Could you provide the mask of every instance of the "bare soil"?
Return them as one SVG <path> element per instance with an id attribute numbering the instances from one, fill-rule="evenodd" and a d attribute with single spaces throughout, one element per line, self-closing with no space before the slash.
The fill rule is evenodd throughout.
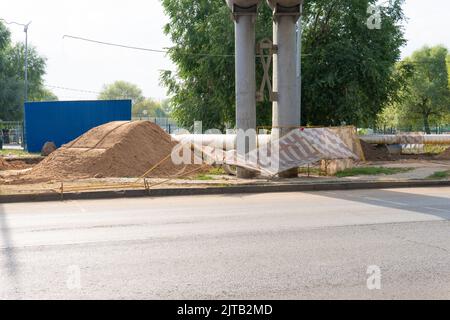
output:
<path id="1" fill-rule="evenodd" d="M 26 163 L 28 162 L 20 160 L 16 160 L 10 161 L 11 160 L 6 160 L 8 166 L 8 170 L 21 170 L 31 168 L 35 165 L 34 164 Z"/>
<path id="2" fill-rule="evenodd" d="M 202 165 L 175 165 L 172 161 L 170 156 L 177 143 L 173 141 L 170 136 L 158 126 L 148 121 L 137 121 L 135 122 L 112 122 L 95 128 L 57 150 L 30 170 L 22 174 L 16 175 L 9 181 L 4 182 L 13 184 L 73 180 L 91 178 L 124 177 L 140 177 L 155 165 L 160 164 L 146 177 L 169 177 L 184 174 L 191 171 L 201 169 L 194 174 L 209 170 L 209 167 Z"/>
<path id="3" fill-rule="evenodd" d="M 365 158 L 368 161 L 388 161 L 392 159 L 392 158 L 386 146 L 384 145 L 373 145 L 361 140 L 361 147 L 362 147 Z"/>
<path id="4" fill-rule="evenodd" d="M 394 155 L 390 154 L 386 145 L 382 145 L 370 144 L 361 140 L 361 146 L 363 150 L 365 157 L 366 161 L 388 161 L 411 160 L 430 160 L 428 161 L 437 160 L 450 160 L 450 150 L 448 153 L 447 157 L 430 153 L 414 154 L 408 154 Z"/>
<path id="5" fill-rule="evenodd" d="M 436 157 L 436 159 L 441 160 L 450 160 L 450 148 L 449 148 L 442 153 Z"/>
<path id="6" fill-rule="evenodd" d="M 0 157 L 0 171 L 2 170 L 6 170 L 10 169 L 9 165 L 7 161 L 2 158 L 4 157 Z"/>

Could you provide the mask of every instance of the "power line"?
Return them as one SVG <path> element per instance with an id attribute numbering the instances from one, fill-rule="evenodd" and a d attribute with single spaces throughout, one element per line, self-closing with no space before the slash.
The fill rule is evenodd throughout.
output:
<path id="1" fill-rule="evenodd" d="M 97 95 L 101 93 L 99 92 L 93 91 L 81 89 L 70 88 L 59 86 L 52 85 L 46 84 L 45 83 L 45 87 L 53 89 L 57 89 L 69 91 L 84 93 L 92 94 L 96 94 Z"/>
<path id="2" fill-rule="evenodd" d="M 52 85 L 48 84 L 44 84 L 44 86 L 48 88 L 53 89 L 68 91 L 82 93 L 88 94 L 93 95 L 91 94 L 99 95 L 102 93 L 100 92 L 90 90 L 80 89 L 75 88 L 71 88 L 60 86 Z M 120 97 L 123 99 L 132 99 L 131 97 L 124 95 Z M 161 100 L 165 98 L 162 98 L 148 97 L 153 100 Z"/>
<path id="3" fill-rule="evenodd" d="M 169 51 L 167 50 L 157 49 L 153 49 L 141 47 L 131 46 L 127 45 L 108 42 L 81 37 L 69 35 L 65 35 L 64 34 L 63 39 L 68 38 L 98 44 L 117 47 L 128 49 L 158 53 L 169 53 Z M 180 53 L 184 55 L 209 57 L 234 57 L 234 54 L 221 54 L 187 53 Z"/>
<path id="4" fill-rule="evenodd" d="M 156 53 L 162 53 L 166 54 L 171 52 L 168 50 L 159 49 L 155 49 L 140 47 L 133 46 L 122 44 L 114 43 L 103 41 L 92 39 L 77 36 L 69 35 L 63 35 L 63 39 L 68 38 L 97 44 L 116 47 L 135 50 L 151 52 Z M 179 52 L 179 54 L 188 56 L 209 57 L 219 57 L 234 58 L 236 54 L 223 54 L 201 53 L 189 53 Z M 309 56 L 312 54 L 302 54 L 302 56 Z M 260 55 L 256 55 L 256 57 L 260 57 Z M 173 47 L 168 49 L 174 49 Z"/>
<path id="5" fill-rule="evenodd" d="M 166 53 L 169 51 L 158 49 L 152 49 L 140 47 L 131 46 L 120 44 L 113 43 L 102 41 L 85 38 L 76 36 L 68 35 L 63 35 L 63 39 L 68 38 L 99 44 L 104 45 L 118 47 L 129 49 L 144 51 L 154 52 L 159 53 Z"/>

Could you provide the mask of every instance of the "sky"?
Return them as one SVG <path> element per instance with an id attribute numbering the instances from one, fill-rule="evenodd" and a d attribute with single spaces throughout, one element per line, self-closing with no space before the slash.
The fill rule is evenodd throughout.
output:
<path id="1" fill-rule="evenodd" d="M 171 46 L 171 41 L 162 31 L 163 27 L 168 21 L 159 0 L 65 0 L 61 1 L 49 0 L 1 0 L 0 5 L 0 18 L 10 21 L 25 23 L 32 21 L 29 30 L 29 41 L 43 55 L 47 58 L 47 74 L 44 79 L 47 86 L 62 100 L 95 99 L 105 83 L 111 83 L 117 80 L 125 80 L 136 84 L 142 89 L 145 96 L 160 100 L 166 98 L 166 91 L 159 81 L 160 70 L 176 70 L 169 58 L 162 53 L 145 52 L 98 45 L 62 37 L 69 35 L 145 48 L 163 49 Z M 443 44 L 450 49 L 450 20 L 448 16 L 450 9 L 450 0 L 406 0 L 404 11 L 408 19 L 404 29 L 408 44 L 402 50 L 402 58 L 425 45 Z M 8 25 L 14 41 L 24 41 L 23 27 Z"/>

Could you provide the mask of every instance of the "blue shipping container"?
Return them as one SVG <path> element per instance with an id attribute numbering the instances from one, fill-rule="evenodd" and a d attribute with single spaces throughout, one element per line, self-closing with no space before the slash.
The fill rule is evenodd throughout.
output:
<path id="1" fill-rule="evenodd" d="M 96 101 L 65 101 L 43 102 L 31 102 L 25 103 L 25 130 L 28 152 L 40 152 L 44 144 L 48 141 L 52 141 L 58 147 L 71 141 L 93 128 L 106 123 L 114 121 L 130 121 L 132 104 L 131 100 L 100 100 Z"/>

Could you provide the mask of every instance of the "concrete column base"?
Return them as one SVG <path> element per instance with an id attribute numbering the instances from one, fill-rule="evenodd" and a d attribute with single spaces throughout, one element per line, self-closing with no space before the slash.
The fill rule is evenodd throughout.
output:
<path id="1" fill-rule="evenodd" d="M 251 179 L 256 177 L 257 175 L 258 174 L 254 171 L 249 170 L 242 168 L 237 168 L 237 178 L 244 179 Z"/>
<path id="2" fill-rule="evenodd" d="M 337 173 L 346 169 L 349 169 L 354 167 L 354 161 L 351 159 L 339 159 L 335 160 L 322 160 L 321 163 L 321 171 L 326 173 L 328 177 L 329 176 L 333 176 Z"/>

